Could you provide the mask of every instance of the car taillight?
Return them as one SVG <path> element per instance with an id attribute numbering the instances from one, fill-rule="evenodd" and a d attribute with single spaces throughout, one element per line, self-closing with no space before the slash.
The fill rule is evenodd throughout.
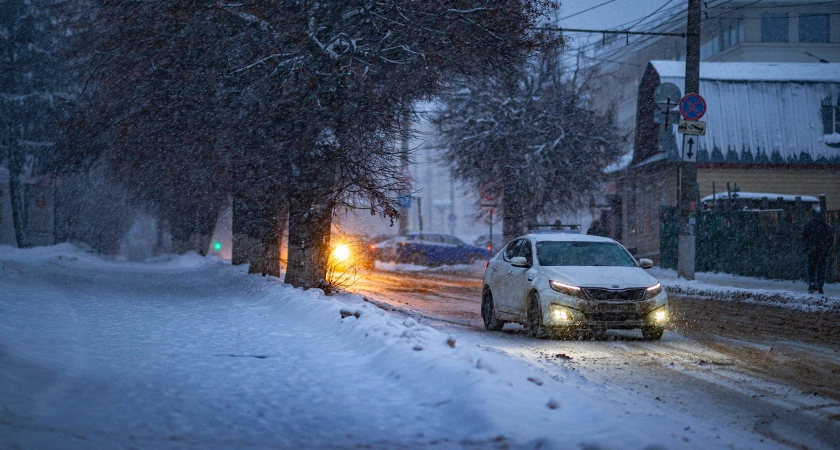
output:
<path id="1" fill-rule="evenodd" d="M 486 271 L 489 265 L 489 261 L 485 261 L 485 268 L 484 266 L 485 271 Z"/>
<path id="2" fill-rule="evenodd" d="M 371 250 L 375 250 L 376 249 L 376 245 L 375 244 L 371 244 L 370 247 Z"/>

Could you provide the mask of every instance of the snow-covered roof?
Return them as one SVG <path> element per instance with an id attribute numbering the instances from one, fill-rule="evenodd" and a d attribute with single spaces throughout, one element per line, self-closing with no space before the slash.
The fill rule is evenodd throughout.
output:
<path id="1" fill-rule="evenodd" d="M 792 195 L 772 193 L 744 192 L 739 191 L 732 194 L 732 198 L 744 199 L 759 200 L 766 198 L 769 200 L 774 201 L 781 197 L 786 202 L 794 202 L 798 196 L 803 203 L 819 203 L 819 201 L 816 197 L 804 195 L 800 196 L 796 195 Z M 722 200 L 728 197 L 727 193 L 724 192 L 713 195 L 709 195 L 701 199 L 701 202 L 713 201 L 713 199 Z"/>
<path id="2" fill-rule="evenodd" d="M 621 171 L 627 168 L 630 164 L 632 162 L 633 154 L 632 152 L 628 152 L 620 157 L 617 161 L 611 164 L 604 168 L 602 172 L 605 174 L 609 174 Z"/>
<path id="3" fill-rule="evenodd" d="M 565 233 L 561 232 L 547 233 L 544 232 L 535 234 L 529 233 L 528 235 L 538 242 L 549 241 L 559 241 L 582 242 L 615 242 L 613 239 L 594 235 L 589 235 L 578 233 Z"/>
<path id="4" fill-rule="evenodd" d="M 643 161 L 639 162 L 636 166 L 642 166 L 650 164 L 658 161 L 665 160 L 667 157 L 666 153 L 658 153 L 648 158 Z"/>
<path id="5" fill-rule="evenodd" d="M 718 63 L 702 62 L 700 68 L 700 94 L 706 101 L 706 113 L 700 120 L 707 122 L 706 135 L 697 139 L 698 162 L 781 164 L 802 164 L 825 163 L 840 164 L 840 149 L 835 142 L 836 133 L 825 133 L 821 106 L 826 102 L 835 105 L 840 97 L 840 64 L 808 63 Z M 676 85 L 684 92 L 684 61 L 650 61 L 651 65 L 659 76 L 660 83 L 670 82 Z M 672 132 L 678 144 L 682 142 L 682 136 L 676 133 L 676 123 Z M 679 155 L 669 154 L 669 159 L 679 159 Z"/>
<path id="6" fill-rule="evenodd" d="M 835 83 L 840 82 L 840 63 L 784 63 L 762 62 L 702 62 L 700 66 L 700 80 L 739 81 L 807 82 L 824 82 Z M 650 62 L 662 78 L 684 78 L 685 61 L 673 61 L 655 60 Z"/>

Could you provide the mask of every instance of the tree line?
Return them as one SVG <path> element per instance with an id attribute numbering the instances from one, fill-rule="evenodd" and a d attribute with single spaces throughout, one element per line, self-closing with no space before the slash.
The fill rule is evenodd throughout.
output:
<path id="1" fill-rule="evenodd" d="M 250 263 L 250 272 L 279 275 L 279 239 L 288 231 L 287 284 L 325 288 L 331 222 L 336 211 L 352 207 L 395 220 L 404 154 L 395 144 L 407 134 L 406 120 L 416 120 L 413 104 L 442 97 L 446 106 L 437 119 L 453 170 L 476 184 L 490 177 L 516 181 L 505 184 L 506 214 L 523 216 L 524 202 L 513 200 L 538 193 L 554 208 L 565 204 L 549 181 L 559 173 L 566 183 L 590 186 L 598 177 L 567 177 L 566 169 L 588 171 L 611 158 L 613 137 L 586 138 L 595 117 L 587 113 L 584 95 L 569 86 L 545 56 L 535 65 L 534 55 L 555 54 L 562 44 L 560 36 L 535 31 L 534 26 L 559 7 L 553 0 L 325 1 L 296 0 L 227 2 L 209 1 L 7 0 L 0 8 L 0 39 L 4 39 L 0 76 L 0 140 L 12 181 L 27 173 L 97 172 L 119 188 L 128 201 L 168 223 L 176 251 L 206 251 L 219 210 L 231 198 L 233 206 L 233 263 Z M 461 109 L 486 100 L 487 109 L 504 98 L 526 98 L 526 103 L 506 110 L 493 129 L 480 125 Z M 22 186 L 11 183 L 18 246 L 27 247 Z M 503 154 L 476 161 L 480 147 L 527 149 L 515 165 L 506 164 Z M 550 170 L 542 184 L 527 183 L 523 174 L 529 170 Z M 554 157 L 553 152 L 578 145 L 569 157 Z M 553 122 L 564 113 L 563 138 Z M 465 139 L 462 134 L 482 133 L 483 139 Z M 539 137 L 520 140 L 529 130 Z"/>

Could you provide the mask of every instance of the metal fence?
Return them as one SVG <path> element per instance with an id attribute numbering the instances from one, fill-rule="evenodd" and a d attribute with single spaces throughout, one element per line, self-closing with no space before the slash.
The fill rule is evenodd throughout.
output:
<path id="1" fill-rule="evenodd" d="M 806 256 L 802 248 L 802 234 L 804 225 L 810 220 L 810 214 L 801 211 L 781 210 L 754 211 L 697 211 L 696 236 L 696 272 L 721 272 L 739 275 L 774 279 L 797 280 L 805 278 Z M 662 206 L 660 210 L 660 267 L 676 269 L 678 241 L 678 208 Z M 838 279 L 838 252 L 840 240 L 840 211 L 826 211 L 826 220 L 833 230 L 833 245 L 827 263 L 826 276 L 827 282 L 832 283 Z"/>

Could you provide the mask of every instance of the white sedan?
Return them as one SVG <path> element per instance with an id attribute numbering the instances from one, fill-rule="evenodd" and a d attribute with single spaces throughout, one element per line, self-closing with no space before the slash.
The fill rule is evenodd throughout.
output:
<path id="1" fill-rule="evenodd" d="M 518 323 L 528 328 L 533 336 L 539 338 L 552 336 L 571 337 L 588 337 L 608 329 L 641 329 L 644 339 L 661 339 L 668 320 L 668 299 L 659 282 L 643 270 L 654 265 L 650 259 L 636 260 L 622 245 L 612 239 L 588 235 L 559 233 L 527 235 L 513 240 L 488 262 L 485 270 L 481 312 L 487 330 L 500 330 L 506 322 Z"/>

